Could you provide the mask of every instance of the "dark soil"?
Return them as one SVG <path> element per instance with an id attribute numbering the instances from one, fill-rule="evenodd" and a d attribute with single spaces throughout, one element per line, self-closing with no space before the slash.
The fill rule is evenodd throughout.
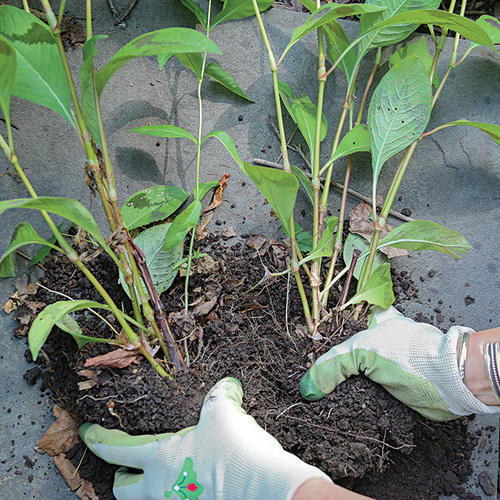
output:
<path id="1" fill-rule="evenodd" d="M 180 346 L 187 345 L 191 361 L 190 373 L 181 375 L 175 381 L 161 380 L 146 361 L 124 368 L 93 368 L 99 383 L 88 389 L 80 391 L 78 383 L 89 379 L 78 375 L 86 359 L 109 351 L 107 344 L 88 344 L 79 353 L 71 336 L 54 331 L 43 349 L 49 362 L 42 366 L 44 385 L 52 388 L 54 400 L 82 421 L 96 422 L 108 428 L 118 428 L 133 434 L 174 432 L 197 423 L 204 395 L 213 384 L 225 376 L 235 376 L 244 383 L 244 408 L 289 451 L 323 470 L 338 483 L 375 498 L 419 499 L 454 493 L 461 498 L 470 498 L 461 486 L 471 472 L 469 458 L 477 438 L 468 435 L 466 418 L 440 424 L 426 420 L 396 400 L 381 387 L 363 376 L 353 377 L 320 402 L 309 403 L 301 399 L 298 389 L 299 381 L 315 357 L 364 327 L 364 323 L 337 317 L 328 324 L 322 342 L 314 342 L 302 332 L 302 314 L 295 287 L 284 278 L 274 278 L 245 293 L 263 278 L 263 262 L 268 268 L 281 269 L 287 256 L 279 246 L 270 246 L 266 255 L 240 243 L 227 250 L 221 237 L 208 242 L 206 250 L 217 262 L 208 268 L 200 265 L 191 279 L 191 303 L 200 305 L 216 297 L 214 309 L 197 316 L 192 324 L 183 322 L 175 314 L 182 310 L 183 280 L 178 277 L 170 290 L 162 296 L 172 327 L 179 338 L 189 337 Z M 58 257 L 46 265 L 45 286 L 76 298 L 100 299 L 87 281 L 67 262 Z M 78 444 L 68 455 L 84 478 L 91 482 L 100 498 L 112 498 L 112 477 L 116 467 L 104 463 L 90 453 L 84 453 L 84 444 Z M 127 300 L 105 255 L 88 263 L 116 300 L 127 307 Z M 77 319 L 90 335 L 110 336 L 103 322 L 83 311 Z M 406 276 L 393 275 L 400 302 L 415 297 L 418 290 Z M 36 300 L 50 304 L 59 298 L 54 293 L 39 288 Z M 331 296 L 333 307 L 339 296 Z M 286 299 L 288 295 L 289 302 L 287 323 Z M 190 311 L 200 311 L 194 304 Z"/>

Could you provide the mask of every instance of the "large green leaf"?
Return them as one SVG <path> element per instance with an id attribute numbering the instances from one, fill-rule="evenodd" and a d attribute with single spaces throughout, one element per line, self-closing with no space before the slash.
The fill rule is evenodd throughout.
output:
<path id="1" fill-rule="evenodd" d="M 380 12 L 366 14 L 361 16 L 360 25 L 360 34 L 364 33 L 378 23 L 393 18 L 396 14 L 404 15 L 414 10 L 427 9 L 437 9 L 440 4 L 440 0 L 367 0 L 366 3 L 373 6 L 383 7 L 387 8 Z M 381 46 L 387 46 L 401 41 L 405 39 L 417 28 L 420 23 L 414 24 L 403 23 L 396 25 L 391 25 L 371 35 L 360 43 L 360 50 L 364 52 L 370 49 Z"/>
<path id="2" fill-rule="evenodd" d="M 173 125 L 166 124 L 162 125 L 143 126 L 132 129 L 129 131 L 139 133 L 144 135 L 165 138 L 183 138 L 188 139 L 197 144 L 197 139 L 189 132 L 180 127 L 178 127 Z"/>
<path id="3" fill-rule="evenodd" d="M 342 308 L 342 310 L 353 304 L 361 303 L 366 301 L 370 304 L 379 306 L 384 309 L 388 309 L 393 304 L 395 299 L 392 287 L 392 281 L 390 271 L 390 264 L 388 263 L 380 266 L 373 270 L 369 280 L 360 292 L 359 292 L 346 303 Z"/>
<path id="4" fill-rule="evenodd" d="M 224 0 L 224 4 L 222 10 L 215 17 L 212 23 L 212 28 L 222 22 L 237 19 L 243 19 L 255 15 L 255 12 L 252 0 Z M 267 9 L 272 5 L 274 0 L 257 0 L 259 11 L 261 12 Z"/>
<path id="5" fill-rule="evenodd" d="M 11 277 L 15 276 L 13 261 L 13 253 L 22 247 L 31 244 L 40 244 L 60 251 L 60 248 L 40 237 L 29 223 L 23 222 L 15 227 L 10 243 L 2 257 L 0 259 L 0 277 Z M 8 270 L 8 274 L 4 274 L 6 269 Z"/>
<path id="6" fill-rule="evenodd" d="M 299 180 L 302 186 L 306 192 L 310 201 L 311 201 L 311 204 L 314 204 L 313 193 L 311 183 L 311 181 L 305 174 L 301 169 L 295 166 L 291 165 L 290 167 L 292 172 Z"/>
<path id="7" fill-rule="evenodd" d="M 181 3 L 191 11 L 196 17 L 206 31 L 207 27 L 207 15 L 205 11 L 196 3 L 192 0 L 181 0 Z"/>
<path id="8" fill-rule="evenodd" d="M 108 37 L 105 35 L 96 35 L 86 42 L 83 48 L 83 55 L 84 61 L 79 72 L 79 78 L 82 97 L 82 111 L 85 123 L 94 140 L 100 145 L 102 144 L 102 139 L 100 134 L 98 118 L 97 118 L 95 101 L 94 96 L 94 83 L 93 79 L 94 67 L 94 58 L 97 51 L 95 46 L 97 41 Z"/>
<path id="9" fill-rule="evenodd" d="M 176 59 L 189 69 L 194 72 L 198 80 L 201 80 L 203 67 L 203 59 L 201 53 L 197 52 L 189 53 L 175 54 Z"/>
<path id="10" fill-rule="evenodd" d="M 430 250 L 436 250 L 451 255 L 456 258 L 460 258 L 465 253 L 472 248 L 461 234 L 455 231 L 448 229 L 433 222 L 425 221 L 414 221 L 404 223 L 390 231 L 379 243 L 378 249 L 387 246 L 415 251 Z"/>
<path id="11" fill-rule="evenodd" d="M 10 107 L 10 103 L 16 71 L 16 54 L 14 49 L 10 43 L 2 36 L 0 34 L 0 108 L 2 111 L 5 119 L 8 126 L 10 126 L 10 117 L 9 113 Z"/>
<path id="12" fill-rule="evenodd" d="M 312 13 L 303 25 L 298 27 L 293 31 L 292 38 L 282 54 L 281 59 L 285 56 L 289 49 L 306 35 L 331 21 L 341 17 L 354 16 L 366 13 L 379 12 L 385 8 L 380 6 L 356 4 L 349 5 L 345 5 L 333 3 L 327 3 Z"/>
<path id="13" fill-rule="evenodd" d="M 98 308 L 105 309 L 109 311 L 110 309 L 107 305 L 88 300 L 75 300 L 73 301 L 60 301 L 46 307 L 35 319 L 29 331 L 28 338 L 30 349 L 34 360 L 36 360 L 40 350 L 46 341 L 54 325 L 68 314 L 78 310 L 90 308 Z M 109 342 L 109 340 L 106 340 L 87 337 L 87 343 L 92 341 Z M 72 334 L 75 338 L 74 332 Z"/>
<path id="14" fill-rule="evenodd" d="M 205 73 L 208 77 L 212 78 L 224 86 L 237 95 L 253 103 L 254 101 L 247 96 L 241 89 L 234 78 L 218 65 L 212 62 L 208 63 L 205 69 Z"/>
<path id="15" fill-rule="evenodd" d="M 344 29 L 338 21 L 335 20 L 330 22 L 323 27 L 323 31 L 327 45 L 327 57 L 331 63 L 335 63 L 350 44 L 350 40 Z M 347 52 L 340 62 L 339 67 L 346 76 L 348 80 L 350 80 L 356 64 L 356 53 L 354 48 Z"/>
<path id="16" fill-rule="evenodd" d="M 295 97 L 289 85 L 283 82 L 279 81 L 279 91 L 281 98 L 292 118 L 297 125 L 305 140 L 309 148 L 311 156 L 311 164 L 314 164 L 314 145 L 317 112 L 317 108 L 303 92 L 301 98 Z M 322 113 L 322 118 L 320 140 L 322 141 L 326 135 L 328 126 L 325 115 Z"/>
<path id="17" fill-rule="evenodd" d="M 166 251 L 172 249 L 182 242 L 189 231 L 195 227 L 199 220 L 202 206 L 200 200 L 194 200 L 185 210 L 176 217 L 174 221 L 168 229 L 163 246 L 163 250 Z"/>
<path id="18" fill-rule="evenodd" d="M 105 86 L 113 74 L 122 66 L 129 61 L 134 59 L 140 57 L 164 54 L 177 54 L 193 52 L 202 52 L 221 53 L 215 43 L 203 34 L 195 30 L 184 28 L 169 28 L 142 35 L 133 40 L 120 49 L 103 68 L 99 70 L 96 76 L 96 84 L 100 96 Z"/>
<path id="19" fill-rule="evenodd" d="M 172 225 L 167 223 L 166 224 L 156 225 L 141 232 L 134 240 L 135 244 L 139 246 L 146 256 L 146 263 L 152 279 L 153 286 L 159 295 L 170 287 L 177 273 L 176 264 L 182 259 L 183 251 L 183 243 L 182 241 L 176 246 L 169 250 L 163 250 L 163 246 L 168 229 Z M 123 287 L 127 294 L 130 294 L 127 286 L 121 274 L 120 280 Z"/>
<path id="20" fill-rule="evenodd" d="M 16 52 L 17 67 L 12 94 L 46 107 L 60 114 L 76 129 L 76 124 L 71 111 L 69 88 L 55 39 L 49 27 L 33 15 L 13 6 L 4 5 L 0 7 L 0 33 L 9 40 Z"/>
<path id="21" fill-rule="evenodd" d="M 343 259 L 346 266 L 350 267 L 353 257 L 354 249 L 361 251 L 361 254 L 356 263 L 353 274 L 355 278 L 359 280 L 362 268 L 365 260 L 369 253 L 369 243 L 360 235 L 353 233 L 349 233 L 344 243 L 343 250 Z M 382 265 L 390 262 L 389 258 L 381 252 L 377 250 L 372 267 L 372 271 Z"/>
<path id="22" fill-rule="evenodd" d="M 89 233 L 106 252 L 114 257 L 114 253 L 110 248 L 100 231 L 99 228 L 92 215 L 79 201 L 73 199 L 54 197 L 37 197 L 39 198 L 16 199 L 0 202 L 0 215 L 8 209 L 19 208 L 25 208 L 38 210 L 42 210 L 59 215 L 73 222 Z"/>
<path id="23" fill-rule="evenodd" d="M 94 342 L 101 343 L 110 343 L 109 339 L 87 336 L 83 334 L 82 330 L 77 322 L 73 317 L 68 314 L 66 314 L 55 323 L 57 327 L 69 334 L 73 337 L 77 344 L 79 349 L 88 343 Z M 105 309 L 110 310 L 109 308 L 105 307 Z"/>
<path id="24" fill-rule="evenodd" d="M 219 185 L 219 181 L 210 181 L 212 182 L 199 183 L 199 185 L 194 187 L 193 191 L 193 195 L 195 199 L 201 201 L 206 194 L 212 189 L 218 186 Z"/>
<path id="25" fill-rule="evenodd" d="M 266 199 L 280 220 L 283 228 L 288 235 L 290 234 L 290 218 L 292 214 L 299 186 L 299 182 L 295 176 L 291 173 L 276 169 L 257 166 L 244 162 L 243 170 L 250 179 L 254 182 L 256 186 Z"/>
<path id="26" fill-rule="evenodd" d="M 429 74 L 433 63 L 433 57 L 429 52 L 425 37 L 421 37 L 416 41 L 404 46 L 388 58 L 391 66 L 400 63 L 403 59 L 412 54 L 420 58 Z M 432 82 L 436 88 L 439 84 L 439 79 L 438 72 L 435 70 Z"/>
<path id="27" fill-rule="evenodd" d="M 359 124 L 350 130 L 342 139 L 335 152 L 322 170 L 323 170 L 329 165 L 338 159 L 358 152 L 367 152 L 371 150 L 370 139 L 370 135 L 367 124 Z"/>
<path id="28" fill-rule="evenodd" d="M 159 185 L 141 190 L 129 197 L 120 210 L 126 227 L 130 230 L 153 223 L 152 222 L 164 220 L 176 211 L 184 202 L 190 194 L 183 189 L 172 186 L 157 186 Z"/>
<path id="29" fill-rule="evenodd" d="M 487 15 L 482 15 L 476 22 L 477 25 L 484 29 L 484 30 L 490 37 L 494 44 L 500 44 L 500 20 L 495 17 Z M 467 50 L 466 55 L 475 48 L 482 45 L 476 42 L 472 42 Z"/>
<path id="30" fill-rule="evenodd" d="M 432 100 L 431 85 L 425 66 L 420 59 L 413 55 L 406 58 L 392 68 L 382 79 L 375 91 L 370 103 L 368 114 L 368 123 L 370 134 L 373 175 L 373 199 L 375 199 L 377 180 L 382 166 L 388 159 L 408 146 L 417 139 L 424 131 L 430 117 Z"/>
<path id="31" fill-rule="evenodd" d="M 456 120 L 448 123 L 439 127 L 439 129 L 447 128 L 447 127 L 459 125 L 468 126 L 474 127 L 484 132 L 490 136 L 496 143 L 500 145 L 500 126 L 493 124 L 481 122 L 474 122 L 466 120 Z"/>
<path id="32" fill-rule="evenodd" d="M 241 159 L 233 140 L 232 139 L 229 134 L 223 131 L 213 131 L 208 134 L 203 138 L 202 143 L 204 143 L 208 138 L 213 137 L 217 138 L 226 148 L 240 168 L 244 167 L 243 166 L 243 162 Z"/>

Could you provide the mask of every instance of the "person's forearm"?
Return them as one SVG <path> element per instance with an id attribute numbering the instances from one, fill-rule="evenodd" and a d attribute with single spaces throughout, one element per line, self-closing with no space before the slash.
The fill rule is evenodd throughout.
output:
<path id="1" fill-rule="evenodd" d="M 369 498 L 351 491 L 322 479 L 311 479 L 306 482 L 300 487 L 292 498 L 292 500 L 355 500 L 366 499 Z"/>

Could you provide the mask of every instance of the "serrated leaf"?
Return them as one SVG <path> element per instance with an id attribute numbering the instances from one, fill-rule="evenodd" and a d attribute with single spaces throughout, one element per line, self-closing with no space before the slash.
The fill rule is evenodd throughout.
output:
<path id="1" fill-rule="evenodd" d="M 253 182 L 266 199 L 280 220 L 287 235 L 290 235 L 290 219 L 295 202 L 299 186 L 299 182 L 295 176 L 291 173 L 276 169 L 257 166 L 244 162 L 244 166 L 242 169 Z"/>
<path id="2" fill-rule="evenodd" d="M 436 250 L 458 258 L 472 248 L 461 234 L 429 221 L 413 221 L 404 223 L 394 229 L 384 238 L 379 242 L 378 249 L 387 246 L 415 251 L 430 250 Z"/>
<path id="3" fill-rule="evenodd" d="M 213 131 L 205 136 L 202 141 L 203 144 L 208 138 L 213 137 L 217 138 L 225 147 L 231 155 L 240 168 L 244 167 L 243 166 L 243 162 L 241 159 L 233 140 L 232 139 L 229 134 L 223 131 Z"/>
<path id="4" fill-rule="evenodd" d="M 484 30 L 490 37 L 494 44 L 500 44 L 500 20 L 495 17 L 487 15 L 482 15 L 476 22 L 477 25 L 484 29 Z M 465 56 L 475 48 L 481 45 L 483 45 L 476 42 L 472 42 L 467 50 Z"/>
<path id="5" fill-rule="evenodd" d="M 194 14 L 205 30 L 206 32 L 207 26 L 207 15 L 205 11 L 197 4 L 192 0 L 181 0 L 181 3 L 186 7 Z"/>
<path id="6" fill-rule="evenodd" d="M 139 246 L 144 253 L 146 258 L 146 263 L 152 279 L 153 286 L 159 295 L 170 287 L 175 278 L 177 273 L 176 266 L 182 258 L 183 252 L 183 242 L 181 241 L 178 245 L 167 251 L 163 251 L 163 246 L 167 232 L 171 224 L 167 223 L 166 224 L 156 225 L 141 232 L 134 240 L 135 244 Z M 120 281 L 127 295 L 129 295 L 129 291 L 124 279 L 123 274 L 120 274 Z M 144 290 L 146 288 L 143 283 Z"/>
<path id="7" fill-rule="evenodd" d="M 342 310 L 353 304 L 357 304 L 365 301 L 370 304 L 379 306 L 384 309 L 388 309 L 393 304 L 395 299 L 392 286 L 392 281 L 390 271 L 390 264 L 383 264 L 372 271 L 370 278 L 362 290 L 349 300 L 342 308 Z"/>
<path id="8" fill-rule="evenodd" d="M 388 159 L 408 146 L 423 133 L 430 117 L 432 101 L 431 84 L 424 65 L 417 56 L 409 56 L 396 65 L 384 76 L 374 92 L 368 111 L 368 122 L 371 146 L 373 175 L 373 200 L 376 196 L 376 189 L 378 176 L 383 165 Z"/>
<path id="9" fill-rule="evenodd" d="M 195 227 L 199 220 L 202 206 L 200 200 L 194 200 L 182 213 L 177 216 L 169 228 L 167 232 L 163 246 L 163 250 L 166 251 L 172 249 L 182 242 L 189 231 Z"/>
<path id="10" fill-rule="evenodd" d="M 306 192 L 310 201 L 311 201 L 311 204 L 314 204 L 312 187 L 311 185 L 311 181 L 305 174 L 301 169 L 295 166 L 291 165 L 290 167 L 293 174 L 299 179 L 300 183 Z"/>
<path id="11" fill-rule="evenodd" d="M 430 54 L 427 45 L 425 37 L 421 37 L 416 41 L 404 46 L 392 55 L 389 58 L 389 62 L 392 66 L 401 62 L 405 58 L 410 55 L 415 55 L 423 62 L 428 74 L 429 74 L 433 63 L 433 58 Z M 439 79 L 438 72 L 435 70 L 432 83 L 435 87 L 439 87 Z"/>
<path id="12" fill-rule="evenodd" d="M 212 78 L 224 86 L 237 95 L 253 103 L 254 101 L 247 96 L 241 89 L 234 78 L 218 65 L 212 62 L 213 63 L 208 63 L 205 69 L 205 74 L 211 78 Z"/>
<path id="13" fill-rule="evenodd" d="M 481 122 L 474 122 L 466 120 L 455 120 L 457 121 L 450 122 L 438 128 L 440 129 L 458 125 L 469 126 L 474 127 L 484 132 L 490 136 L 496 143 L 500 145 L 500 126 L 493 124 Z"/>
<path id="14" fill-rule="evenodd" d="M 231 20 L 242 19 L 255 15 L 255 11 L 253 5 L 252 0 L 224 0 L 224 4 L 222 10 L 215 17 L 212 23 L 212 28 L 216 26 L 217 24 Z M 262 12 L 272 6 L 274 0 L 257 0 L 259 11 Z"/>
<path id="15" fill-rule="evenodd" d="M 94 94 L 93 72 L 94 66 L 94 58 L 97 53 L 95 46 L 97 41 L 108 37 L 105 35 L 96 35 L 86 42 L 83 48 L 83 55 L 84 61 L 79 72 L 79 78 L 82 97 L 82 111 L 85 123 L 94 140 L 98 145 L 102 145 L 102 139 L 100 134 L 98 118 L 97 118 Z"/>
<path id="16" fill-rule="evenodd" d="M 314 164 L 314 146 L 316 122 L 317 108 L 303 92 L 301 98 L 297 98 L 293 93 L 289 85 L 279 80 L 278 84 L 280 96 L 286 108 L 302 134 L 309 148 L 311 157 L 311 164 Z M 322 114 L 320 141 L 324 139 L 326 135 L 328 126 L 325 115 Z"/>
<path id="17" fill-rule="evenodd" d="M 165 138 L 184 138 L 189 140 L 197 144 L 197 139 L 189 132 L 180 127 L 168 124 L 160 125 L 143 126 L 128 130 L 131 132 L 134 132 L 149 136 Z"/>
<path id="18" fill-rule="evenodd" d="M 327 163 L 330 164 L 345 156 L 359 152 L 369 152 L 371 148 L 370 141 L 370 135 L 367 124 L 358 124 L 347 133 L 342 139 L 333 155 Z"/>
<path id="19" fill-rule="evenodd" d="M 219 181 L 212 181 L 210 182 L 200 183 L 199 186 L 195 186 L 195 187 L 193 191 L 193 195 L 195 199 L 201 201 L 206 194 L 212 189 L 218 186 L 219 185 Z"/>
<path id="20" fill-rule="evenodd" d="M 194 52 L 208 52 L 220 54 L 221 53 L 215 43 L 203 34 L 195 30 L 187 28 L 168 28 L 142 35 L 127 44 L 118 51 L 104 67 L 99 70 L 96 76 L 96 85 L 100 96 L 108 81 L 115 72 L 127 62 L 136 58 L 140 57 L 164 54 L 174 54 Z"/>
<path id="21" fill-rule="evenodd" d="M 184 202 L 188 198 L 189 193 L 182 189 L 174 186 L 154 186 L 141 190 L 129 197 L 122 207 L 121 211 L 124 222 L 128 230 L 148 225 L 153 222 L 164 220 L 175 212 Z"/>
<path id="22" fill-rule="evenodd" d="M 54 325 L 66 315 L 78 310 L 90 308 L 100 308 L 110 311 L 109 306 L 88 300 L 75 300 L 73 301 L 60 301 L 46 307 L 35 319 L 29 331 L 28 338 L 30 349 L 34 360 L 36 360 L 40 350 L 44 344 Z M 87 337 L 88 342 L 109 342 L 109 340 Z"/>
<path id="23" fill-rule="evenodd" d="M 375 12 L 379 12 L 386 8 L 367 4 L 365 5 L 359 4 L 345 5 L 333 3 L 327 3 L 314 11 L 309 17 L 303 25 L 294 29 L 291 40 L 285 49 L 280 59 L 284 57 L 290 48 L 307 34 L 328 23 L 339 18 L 349 16 L 354 16 L 366 13 Z"/>
<path id="24" fill-rule="evenodd" d="M 346 267 L 350 267 L 355 249 L 360 250 L 361 254 L 358 259 L 353 273 L 354 277 L 359 280 L 359 279 L 364 262 L 369 253 L 369 244 L 362 236 L 353 233 L 349 233 L 344 243 L 343 250 L 343 259 Z M 381 265 L 390 263 L 389 257 L 377 250 L 372 268 L 372 272 L 377 267 L 381 266 Z"/>
<path id="25" fill-rule="evenodd" d="M 61 251 L 60 248 L 40 237 L 29 223 L 23 222 L 15 227 L 10 243 L 2 257 L 0 259 L 0 277 L 11 277 L 15 276 L 14 270 L 13 253 L 24 246 L 32 244 L 40 244 L 56 250 Z M 11 274 L 3 274 L 8 270 Z"/>
<path id="26" fill-rule="evenodd" d="M 10 127 L 10 116 L 9 112 L 10 108 L 10 103 L 16 71 L 16 55 L 15 50 L 9 42 L 4 37 L 0 35 L 0 108 L 2 111 L 8 127 Z"/>
<path id="27" fill-rule="evenodd" d="M 9 41 L 16 52 L 17 66 L 12 94 L 18 97 L 46 107 L 56 112 L 65 118 L 76 131 L 76 124 L 71 111 L 69 88 L 55 39 L 49 27 L 33 15 L 13 6 L 3 5 L 0 8 L 0 33 Z"/>
<path id="28" fill-rule="evenodd" d="M 319 242 L 316 248 L 303 259 L 298 263 L 301 265 L 311 260 L 319 258 L 327 257 L 331 257 L 333 253 L 333 236 L 336 231 L 338 222 L 338 217 L 331 217 L 324 220 L 325 227 L 323 233 Z"/>

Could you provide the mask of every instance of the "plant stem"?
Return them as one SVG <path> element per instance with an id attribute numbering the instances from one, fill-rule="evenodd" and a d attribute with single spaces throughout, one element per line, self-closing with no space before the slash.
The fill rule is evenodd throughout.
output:
<path id="1" fill-rule="evenodd" d="M 22 0 L 24 10 L 29 13 L 30 11 L 29 5 L 27 0 Z"/>

